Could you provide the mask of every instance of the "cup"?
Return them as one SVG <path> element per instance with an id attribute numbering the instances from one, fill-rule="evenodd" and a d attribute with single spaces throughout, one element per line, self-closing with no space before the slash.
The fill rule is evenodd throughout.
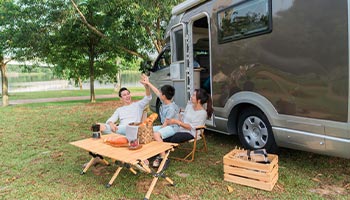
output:
<path id="1" fill-rule="evenodd" d="M 131 123 L 127 125 L 126 128 L 126 138 L 130 141 L 136 140 L 138 137 L 138 128 L 139 128 L 136 123 Z"/>
<path id="2" fill-rule="evenodd" d="M 135 139 L 130 141 L 129 142 L 129 147 L 133 148 L 137 148 L 139 145 L 139 139 Z"/>
<path id="3" fill-rule="evenodd" d="M 91 128 L 92 132 L 92 138 L 99 139 L 97 138 L 101 138 L 100 129 L 100 124 L 93 124 Z"/>

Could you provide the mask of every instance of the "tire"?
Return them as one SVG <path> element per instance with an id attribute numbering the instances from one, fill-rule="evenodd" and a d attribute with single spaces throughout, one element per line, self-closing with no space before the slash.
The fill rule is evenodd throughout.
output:
<path id="1" fill-rule="evenodd" d="M 259 110 L 255 108 L 249 108 L 240 113 L 238 121 L 238 133 L 239 139 L 245 149 L 266 149 L 270 153 L 278 153 L 278 148 L 275 141 L 270 123 L 265 115 Z"/>

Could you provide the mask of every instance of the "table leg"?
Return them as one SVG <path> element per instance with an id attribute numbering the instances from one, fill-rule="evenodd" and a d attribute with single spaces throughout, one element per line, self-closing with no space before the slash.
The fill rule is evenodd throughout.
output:
<path id="1" fill-rule="evenodd" d="M 95 154 L 91 152 L 88 153 L 94 158 L 91 158 L 91 159 L 87 164 L 81 173 L 81 175 L 85 174 L 86 172 L 91 166 L 92 165 L 95 163 L 95 159 L 99 158 L 105 165 L 109 165 L 109 162 L 102 157 L 101 155 Z"/>
<path id="2" fill-rule="evenodd" d="M 103 156 L 90 152 L 89 153 L 90 155 L 95 158 L 97 157 L 101 159 L 101 160 L 105 165 L 109 165 L 109 162 L 106 160 L 105 160 Z"/>
<path id="3" fill-rule="evenodd" d="M 144 199 L 144 200 L 148 200 L 149 199 L 152 192 L 160 176 L 164 177 L 171 185 L 174 185 L 174 182 L 169 178 L 162 174 L 163 169 L 167 161 L 170 151 L 171 150 L 168 150 L 165 155 L 158 169 L 156 174 L 153 175 L 154 177 L 150 186 L 148 190 Z"/>
<path id="4" fill-rule="evenodd" d="M 119 166 L 113 176 L 109 182 L 106 186 L 108 188 L 112 185 L 114 181 L 117 177 L 123 167 Z"/>
<path id="5" fill-rule="evenodd" d="M 81 175 L 85 174 L 86 172 L 91 166 L 94 162 L 95 158 L 94 157 L 92 158 L 91 159 L 85 167 L 81 173 Z"/>

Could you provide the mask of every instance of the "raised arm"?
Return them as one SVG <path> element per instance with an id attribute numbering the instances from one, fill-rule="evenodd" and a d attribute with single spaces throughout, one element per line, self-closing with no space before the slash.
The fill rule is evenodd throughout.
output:
<path id="1" fill-rule="evenodd" d="M 148 81 L 148 77 L 146 75 L 142 74 L 141 76 L 140 83 L 145 87 L 146 95 L 146 96 L 150 96 L 151 95 L 150 90 L 150 88 L 148 84 L 146 84 L 145 80 L 146 76 Z"/>
<path id="2" fill-rule="evenodd" d="M 141 80 L 140 82 L 146 86 L 144 87 L 148 86 L 151 90 L 152 89 L 153 92 L 158 96 L 162 95 L 161 94 L 159 90 L 151 83 L 149 81 L 149 77 L 144 74 L 142 74 Z"/>

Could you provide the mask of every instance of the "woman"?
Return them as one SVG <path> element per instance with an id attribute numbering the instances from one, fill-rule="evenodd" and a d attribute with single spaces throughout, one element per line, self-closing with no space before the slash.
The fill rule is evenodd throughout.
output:
<path id="1" fill-rule="evenodd" d="M 192 94 L 191 99 L 187 105 L 184 112 L 183 116 L 178 119 L 166 119 L 165 124 L 170 125 L 177 124 L 179 127 L 174 135 L 170 137 L 166 138 L 162 138 L 163 141 L 176 143 L 186 141 L 194 138 L 196 133 L 196 127 L 204 125 L 206 120 L 210 118 L 213 112 L 211 96 L 210 98 L 209 94 L 203 89 L 195 89 L 194 93 Z M 161 160 L 161 157 L 158 157 L 154 160 L 153 165 L 154 167 L 158 166 Z M 206 102 L 207 110 L 203 107 Z M 163 156 L 163 154 L 160 155 Z"/>
<path id="2" fill-rule="evenodd" d="M 182 120 L 172 119 L 167 119 L 167 124 L 176 124 L 180 127 L 175 135 L 171 137 L 165 139 L 166 141 L 171 142 L 181 142 L 189 140 L 194 138 L 196 133 L 196 127 L 204 125 L 206 120 L 210 118 L 213 112 L 212 101 L 208 93 L 203 89 L 196 89 L 191 97 L 191 101 L 187 105 Z M 207 108 L 205 111 L 204 104 L 207 103 Z"/>

